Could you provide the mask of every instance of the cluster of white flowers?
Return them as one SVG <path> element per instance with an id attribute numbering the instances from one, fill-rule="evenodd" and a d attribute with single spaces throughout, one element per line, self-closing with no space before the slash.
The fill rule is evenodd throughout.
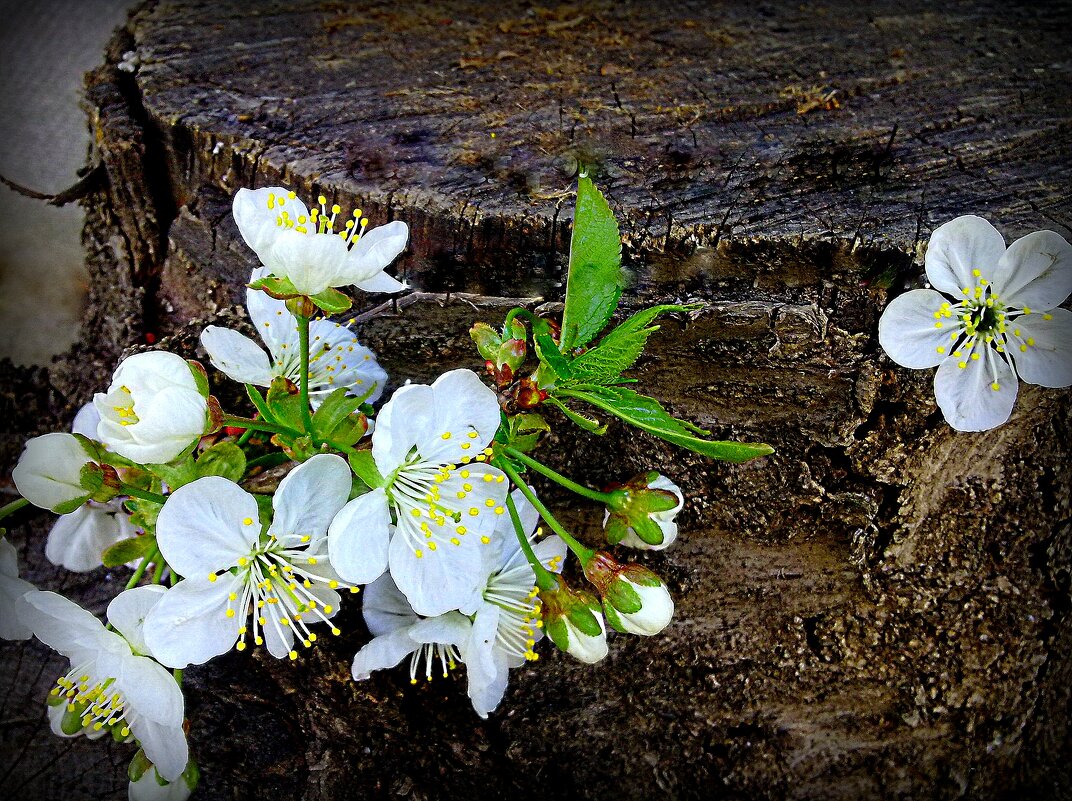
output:
<path id="1" fill-rule="evenodd" d="M 338 285 L 389 293 L 405 287 L 383 270 L 404 249 L 409 232 L 400 221 L 369 230 L 360 212 L 338 226 L 341 209 L 322 198 L 311 212 L 294 194 L 277 187 L 239 192 L 233 204 L 239 231 L 263 263 L 251 274 L 245 308 L 263 346 L 239 331 L 209 325 L 199 339 L 210 361 L 223 375 L 246 385 L 256 416 L 228 417 L 216 401 L 202 365 L 165 351 L 142 352 L 121 361 L 108 387 L 77 414 L 70 433 L 52 433 L 29 440 L 12 477 L 24 501 L 59 514 L 44 547 L 49 561 L 73 571 L 129 567 L 133 572 L 126 588 L 107 607 L 108 626 L 70 601 L 19 578 L 14 547 L 0 539 L 0 599 L 17 613 L 0 617 L 0 637 L 36 638 L 71 660 L 47 701 L 52 729 L 59 736 L 136 742 L 140 749 L 130 768 L 130 798 L 183 801 L 196 786 L 198 771 L 187 746 L 181 671 L 229 652 L 261 646 L 276 659 L 296 660 L 324 634 L 340 635 L 337 613 L 366 584 L 362 610 L 373 639 L 355 649 L 351 673 L 356 681 L 408 659 L 410 681 L 427 680 L 463 665 L 475 713 L 486 718 L 504 699 L 510 670 L 538 658 L 535 648 L 546 633 L 559 648 L 590 664 L 608 655 L 607 624 L 621 632 L 651 636 L 668 625 L 675 606 L 661 580 L 648 570 L 587 549 L 558 524 L 517 470 L 525 463 L 567 487 L 580 487 L 503 443 L 505 414 L 501 397 L 469 369 L 447 371 L 430 385 L 404 383 L 368 421 L 387 384 L 387 374 L 347 326 L 309 313 L 339 303 Z M 612 491 L 584 490 L 607 505 L 607 540 L 640 549 L 661 549 L 674 542 L 684 495 L 665 477 L 649 472 Z M 526 358 L 525 325 L 515 323 L 496 374 L 501 389 Z M 572 588 L 560 574 L 571 550 L 601 597 Z M 253 481 L 264 463 L 289 466 L 275 487 Z"/>

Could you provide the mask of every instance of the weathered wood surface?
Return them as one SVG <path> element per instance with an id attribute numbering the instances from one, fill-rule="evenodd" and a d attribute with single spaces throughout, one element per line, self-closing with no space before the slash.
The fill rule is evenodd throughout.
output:
<path id="1" fill-rule="evenodd" d="M 361 334 L 397 381 L 428 379 L 441 364 L 478 366 L 465 332 L 473 317 L 499 319 L 504 303 L 456 293 L 560 300 L 574 164 L 590 162 L 621 220 L 634 279 L 627 305 L 662 299 L 710 301 L 697 320 L 668 321 L 636 374 L 644 388 L 722 436 L 771 441 L 778 453 L 748 466 L 716 465 L 614 427 L 603 440 L 565 435 L 549 450 L 559 467 L 598 483 L 656 463 L 690 493 L 681 542 L 644 560 L 668 579 L 680 603 L 675 624 L 659 639 L 614 638 L 611 658 L 594 671 L 553 652 L 515 675 L 501 710 L 484 723 L 471 714 L 458 681 L 411 689 L 404 677 L 386 674 L 360 685 L 348 681 L 349 658 L 361 641 L 359 615 L 346 616 L 348 637 L 319 647 L 295 666 L 237 654 L 186 674 L 194 746 L 205 772 L 203 798 L 514 797 L 526 792 L 583 798 L 998 798 L 1070 796 L 1072 633 L 1068 393 L 1024 387 L 1014 420 L 989 435 L 956 435 L 940 421 L 927 375 L 894 368 L 877 349 L 875 322 L 890 296 L 919 278 L 921 248 L 933 227 L 962 212 L 987 215 L 1011 238 L 1041 227 L 1069 236 L 1072 219 L 1072 108 L 1064 33 L 1072 19 L 1068 4 L 947 3 L 756 5 L 592 3 L 553 7 L 445 1 L 410 10 L 389 4 L 153 2 L 136 13 L 88 84 L 86 109 L 111 184 L 89 202 L 86 248 L 95 281 L 83 345 L 45 378 L 28 373 L 4 401 L 18 437 L 61 425 L 105 378 L 119 353 L 151 333 L 192 355 L 207 320 L 245 322 L 236 306 L 252 260 L 227 213 L 234 189 L 280 182 L 411 226 L 412 242 L 399 270 L 426 294 L 391 314 L 368 314 L 383 298 L 363 299 Z M 33 696 L 59 667 L 34 646 L 3 649 L 12 682 L 1 736 L 19 760 L 4 785 L 40 797 L 80 797 L 88 766 L 93 793 L 121 795 L 125 749 L 50 740 Z M 18 534 L 35 580 L 60 581 L 42 560 L 43 520 Z M 72 595 L 102 610 L 99 575 L 62 579 Z M 595 510 L 579 504 L 572 515 L 583 535 L 596 542 Z"/>

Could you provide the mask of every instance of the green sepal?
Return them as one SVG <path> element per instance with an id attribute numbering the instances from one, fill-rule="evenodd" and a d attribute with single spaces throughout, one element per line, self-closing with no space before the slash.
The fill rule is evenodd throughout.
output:
<path id="1" fill-rule="evenodd" d="M 569 637 L 568 628 L 563 617 L 556 617 L 545 624 L 545 630 L 548 636 L 559 650 L 564 652 L 568 651 L 569 645 Z"/>
<path id="2" fill-rule="evenodd" d="M 368 430 L 366 417 L 358 411 L 362 406 L 364 401 L 375 389 L 375 385 L 361 397 L 348 394 L 347 388 L 340 388 L 333 391 L 323 402 L 312 417 L 313 427 L 318 437 L 332 440 L 334 443 L 349 447 L 361 439 Z"/>
<path id="3" fill-rule="evenodd" d="M 380 472 L 370 451 L 362 450 L 350 454 L 348 460 L 352 470 L 362 482 L 371 488 L 383 487 L 387 482 Z"/>
<path id="4" fill-rule="evenodd" d="M 314 444 L 312 439 L 309 435 L 305 434 L 293 437 L 280 434 L 276 434 L 275 439 L 289 458 L 297 462 L 305 462 L 313 456 L 320 452 Z"/>
<path id="5" fill-rule="evenodd" d="M 664 586 L 663 580 L 656 574 L 648 569 L 635 564 L 631 564 L 628 569 L 628 580 L 633 583 L 641 586 L 654 587 Z"/>
<path id="6" fill-rule="evenodd" d="M 572 410 L 559 400 L 552 395 L 547 398 L 544 402 L 549 403 L 557 408 L 569 419 L 575 424 L 587 432 L 602 436 L 607 430 L 607 424 L 602 424 L 597 420 Z"/>
<path id="7" fill-rule="evenodd" d="M 309 300 L 328 315 L 340 314 L 349 310 L 352 306 L 352 299 L 345 294 L 334 288 L 330 287 L 315 295 L 309 296 Z"/>
<path id="8" fill-rule="evenodd" d="M 187 360 L 187 362 L 199 393 L 204 397 L 208 397 L 210 390 L 207 373 L 204 367 L 197 360 Z"/>
<path id="9" fill-rule="evenodd" d="M 199 767 L 191 756 L 187 765 L 180 777 L 190 791 L 196 790 L 200 780 L 200 772 Z"/>
<path id="10" fill-rule="evenodd" d="M 617 611 L 609 603 L 605 603 L 603 609 L 607 623 L 611 628 L 620 633 L 628 633 L 622 623 Z"/>
<path id="11" fill-rule="evenodd" d="M 82 488 L 86 490 L 89 495 L 94 495 L 100 492 L 104 486 L 104 471 L 101 466 L 93 462 L 87 462 L 81 468 L 79 481 Z"/>
<path id="12" fill-rule="evenodd" d="M 644 542 L 651 545 L 661 545 L 665 537 L 661 528 L 651 518 L 646 515 L 638 515 L 630 517 L 630 524 L 637 536 Z"/>
<path id="13" fill-rule="evenodd" d="M 109 731 L 115 743 L 124 743 L 129 735 L 122 735 L 122 730 L 126 724 L 121 720 L 118 724 L 114 724 L 109 727 Z"/>
<path id="14" fill-rule="evenodd" d="M 588 343 L 604 328 L 616 309 L 625 281 L 621 266 L 621 242 L 618 224 L 604 197 L 586 175 L 582 174 L 578 179 L 577 198 L 573 221 L 565 302 L 562 321 L 561 349 L 564 353 Z"/>
<path id="15" fill-rule="evenodd" d="M 198 477 L 213 476 L 220 476 L 236 483 L 240 482 L 245 474 L 247 461 L 245 453 L 235 443 L 223 441 L 217 443 L 204 451 L 196 460 L 196 470 Z"/>
<path id="16" fill-rule="evenodd" d="M 58 504 L 50 509 L 55 513 L 61 515 L 72 513 L 85 504 L 89 500 L 90 496 L 86 495 L 75 499 Z"/>
<path id="17" fill-rule="evenodd" d="M 193 481 L 200 477 L 195 461 L 188 454 L 184 457 L 179 457 L 168 463 L 145 465 L 149 470 L 167 484 L 172 491 Z"/>
<path id="18" fill-rule="evenodd" d="M 498 430 L 496 440 L 522 452 L 527 453 L 536 447 L 542 434 L 551 430 L 549 425 L 541 415 L 534 413 L 520 413 L 509 418 L 507 423 Z"/>
<path id="19" fill-rule="evenodd" d="M 559 391 L 562 395 L 587 402 L 618 417 L 629 424 L 679 446 L 712 458 L 738 463 L 773 453 L 774 449 L 767 444 L 704 440 L 693 433 L 704 431 L 689 423 L 673 418 L 657 400 L 643 395 L 624 387 L 608 387 L 593 385 L 582 386 Z"/>
<path id="20" fill-rule="evenodd" d="M 570 621 L 577 629 L 588 636 L 597 637 L 601 635 L 602 631 L 595 613 L 587 606 L 578 604 L 570 608 L 567 614 Z"/>
<path id="21" fill-rule="evenodd" d="M 147 557 L 157 544 L 155 536 L 147 534 L 122 540 L 113 544 L 102 552 L 102 564 L 106 567 L 117 567 Z"/>
<path id="22" fill-rule="evenodd" d="M 65 735 L 72 736 L 79 734 L 84 728 L 82 724 L 82 718 L 86 708 L 85 704 L 78 704 L 74 711 L 65 710 L 60 725 L 60 729 Z"/>
<path id="23" fill-rule="evenodd" d="M 132 782 L 137 782 L 143 777 L 146 771 L 153 767 L 152 763 L 145 754 L 143 749 L 139 749 L 132 759 L 127 771 L 128 779 Z"/>
<path id="24" fill-rule="evenodd" d="M 572 378 L 577 381 L 601 384 L 617 383 L 621 380 L 621 373 L 633 366 L 643 351 L 648 339 L 660 326 L 650 324 L 660 315 L 671 312 L 690 312 L 701 308 L 703 304 L 680 305 L 670 304 L 657 306 L 637 312 L 605 335 L 596 347 L 591 348 L 571 362 Z"/>
<path id="25" fill-rule="evenodd" d="M 612 545 L 616 545 L 622 541 L 628 533 L 629 527 L 627 523 L 620 517 L 616 515 L 611 515 L 608 519 L 604 529 L 604 532 L 607 542 Z"/>
<path id="26" fill-rule="evenodd" d="M 301 408 L 302 402 L 299 392 L 291 392 L 291 386 L 287 379 L 277 376 L 272 381 L 265 399 L 266 406 L 271 418 L 277 422 L 299 431 L 304 430 Z"/>
<path id="27" fill-rule="evenodd" d="M 270 296 L 276 299 L 283 300 L 301 296 L 302 293 L 297 291 L 290 279 L 285 277 L 281 278 L 274 276 L 268 276 L 254 280 L 246 286 L 255 290 L 261 290 Z"/>
<path id="28" fill-rule="evenodd" d="M 245 384 L 244 386 L 251 401 L 263 419 L 272 422 L 277 422 L 270 412 L 267 402 L 261 392 L 253 384 Z"/>
<path id="29" fill-rule="evenodd" d="M 625 614 L 633 614 L 640 611 L 643 606 L 642 600 L 634 588 L 626 581 L 620 578 L 611 582 L 604 593 L 604 608 L 608 605 L 612 606 L 618 611 Z"/>

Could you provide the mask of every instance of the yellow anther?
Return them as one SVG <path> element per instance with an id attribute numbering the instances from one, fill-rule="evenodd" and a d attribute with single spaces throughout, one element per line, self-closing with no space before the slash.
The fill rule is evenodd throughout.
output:
<path id="1" fill-rule="evenodd" d="M 457 546 L 460 545 L 460 540 L 456 537 L 450 539 L 450 541 L 452 544 Z"/>
<path id="2" fill-rule="evenodd" d="M 226 610 L 226 617 L 230 618 L 234 618 L 235 616 L 235 610 L 230 608 Z"/>
<path id="3" fill-rule="evenodd" d="M 961 369 L 963 369 L 967 367 L 967 362 L 965 361 L 960 361 L 957 366 Z"/>
<path id="4" fill-rule="evenodd" d="M 486 544 L 490 543 L 490 539 L 488 536 L 484 535 L 481 538 L 481 543 Z"/>
<path id="5" fill-rule="evenodd" d="M 972 274 L 973 276 L 977 278 L 981 276 L 981 271 L 978 269 L 973 269 Z"/>
<path id="6" fill-rule="evenodd" d="M 1021 352 L 1025 352 L 1028 350 L 1028 346 L 1024 344 L 1022 344 L 1019 348 Z"/>
<path id="7" fill-rule="evenodd" d="M 495 500 L 490 498 L 485 501 L 485 506 L 489 508 L 493 508 L 496 504 Z"/>
<path id="8" fill-rule="evenodd" d="M 1043 313 L 1043 319 L 1047 321 L 1051 320 L 1053 319 L 1053 315 L 1049 313 L 1045 313 L 1044 315 Z"/>
<path id="9" fill-rule="evenodd" d="M 471 439 L 475 439 L 478 437 L 478 433 L 475 431 L 470 431 L 467 436 Z"/>
<path id="10" fill-rule="evenodd" d="M 322 206 L 326 205 L 327 201 L 326 197 L 323 195 L 319 195 L 318 198 L 318 203 Z"/>
<path id="11" fill-rule="evenodd" d="M 1032 346 L 1036 345 L 1034 338 L 1029 337 L 1026 341 L 1027 345 Z"/>
<path id="12" fill-rule="evenodd" d="M 238 560 L 237 564 L 242 567 L 247 566 L 249 562 L 247 558 L 241 556 Z"/>
<path id="13" fill-rule="evenodd" d="M 456 526 L 456 533 L 464 536 L 467 532 L 467 528 L 463 525 Z"/>
<path id="14" fill-rule="evenodd" d="M 245 642 L 241 641 L 239 641 L 236 645 L 236 649 L 239 651 L 244 651 L 247 647 Z"/>
<path id="15" fill-rule="evenodd" d="M 208 575 L 208 581 L 213 583 L 217 581 L 218 577 L 217 575 L 213 573 Z"/>
<path id="16" fill-rule="evenodd" d="M 417 559 L 423 558 L 423 554 L 424 555 L 422 550 L 419 549 L 415 551 L 415 555 Z"/>
<path id="17" fill-rule="evenodd" d="M 289 653 L 289 657 L 291 661 L 295 661 L 298 657 L 298 653 L 296 651 L 292 650 Z"/>
<path id="18" fill-rule="evenodd" d="M 341 634 L 341 630 L 336 627 L 331 628 L 331 632 L 333 636 L 337 636 Z"/>
<path id="19" fill-rule="evenodd" d="M 938 346 L 936 349 L 937 353 L 942 354 L 946 353 L 946 348 L 943 346 Z"/>
<path id="20" fill-rule="evenodd" d="M 991 389 L 994 391 L 999 391 L 1000 389 L 1000 384 L 996 381 L 991 384 Z"/>
<path id="21" fill-rule="evenodd" d="M 448 440 L 452 437 L 452 433 L 448 431 L 449 432 L 444 432 L 441 436 L 443 440 Z"/>
<path id="22" fill-rule="evenodd" d="M 471 448 L 471 443 L 466 442 L 461 444 L 461 446 L 460 446 L 462 450 L 467 450 Z"/>
<path id="23" fill-rule="evenodd" d="M 458 474 L 464 479 L 465 479 L 469 478 L 471 474 L 469 470 L 463 470 Z"/>
<path id="24" fill-rule="evenodd" d="M 338 588 L 339 584 L 340 583 L 336 580 L 329 580 L 328 584 L 329 588 L 334 589 Z"/>
<path id="25" fill-rule="evenodd" d="M 429 549 L 433 551 L 437 550 L 438 545 L 434 542 L 429 542 L 428 545 Z"/>
<path id="26" fill-rule="evenodd" d="M 258 636 L 256 636 L 254 642 L 255 640 L 255 645 L 260 646 L 264 645 L 264 641 L 262 637 Z"/>
<path id="27" fill-rule="evenodd" d="M 972 353 L 970 358 L 974 361 L 977 361 L 981 358 L 979 353 Z"/>
<path id="28" fill-rule="evenodd" d="M 505 511 L 504 507 L 500 506 L 499 506 L 494 509 L 494 513 L 497 515 L 502 515 Z"/>
<path id="29" fill-rule="evenodd" d="M 247 526 L 252 525 L 253 521 L 251 517 L 245 517 L 242 524 Z"/>
<path id="30" fill-rule="evenodd" d="M 469 515 L 472 516 L 477 516 L 481 513 L 480 512 L 479 508 L 475 507 L 471 507 L 469 510 Z"/>

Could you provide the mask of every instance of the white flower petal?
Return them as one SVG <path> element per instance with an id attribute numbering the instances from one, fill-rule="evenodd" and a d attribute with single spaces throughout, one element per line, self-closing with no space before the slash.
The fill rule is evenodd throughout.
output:
<path id="1" fill-rule="evenodd" d="M 352 677 L 358 681 L 368 679 L 372 671 L 393 667 L 400 663 L 405 657 L 417 650 L 419 646 L 410 637 L 406 628 L 402 628 L 375 637 L 356 653 L 352 666 Z"/>
<path id="2" fill-rule="evenodd" d="M 203 580 L 210 574 L 236 565 L 240 557 L 247 556 L 258 541 L 260 532 L 257 503 L 253 496 L 231 481 L 218 476 L 207 476 L 183 486 L 169 496 L 158 516 L 157 527 L 158 546 L 168 563 L 179 575 Z"/>
<path id="3" fill-rule="evenodd" d="M 356 286 L 366 292 L 387 293 L 396 293 L 402 291 L 407 288 L 407 284 L 398 280 L 384 272 L 380 272 L 371 277 L 356 282 Z"/>
<path id="4" fill-rule="evenodd" d="M 333 234 L 301 233 L 295 230 L 286 230 L 279 233 L 272 244 L 268 258 L 265 262 L 275 275 L 289 278 L 297 291 L 306 295 L 316 295 L 330 287 L 349 283 L 338 278 L 346 264 L 348 250 L 342 238 Z"/>
<path id="5" fill-rule="evenodd" d="M 1007 421 L 1014 405 L 1018 389 L 1018 382 L 1008 365 L 987 346 L 980 346 L 976 349 L 982 358 L 972 361 L 966 353 L 962 362 L 967 366 L 960 368 L 957 358 L 948 358 L 940 364 L 934 379 L 934 385 L 936 400 L 946 420 L 955 430 L 968 432 L 988 430 Z M 991 385 L 996 379 L 999 388 L 996 392 Z"/>
<path id="6" fill-rule="evenodd" d="M 463 646 L 468 640 L 472 626 L 471 622 L 463 615 L 457 612 L 452 611 L 447 613 L 427 618 L 419 621 L 407 629 L 408 635 L 415 643 L 424 644 L 447 644 L 457 646 Z"/>
<path id="7" fill-rule="evenodd" d="M 1027 351 L 1011 350 L 1020 377 L 1026 382 L 1052 388 L 1062 388 L 1072 385 L 1072 312 L 1062 308 L 1056 308 L 1049 312 L 1020 316 L 1014 324 L 1020 331 L 1025 344 L 1030 339 L 1035 343 L 1027 346 Z M 1047 315 L 1052 319 L 1046 320 Z"/>
<path id="8" fill-rule="evenodd" d="M 992 275 L 1005 251 L 1004 237 L 987 221 L 972 214 L 957 218 L 939 227 L 932 233 L 925 256 L 926 273 L 929 281 L 935 288 L 956 298 L 962 297 L 964 288 L 974 288 L 978 283 L 978 278 L 973 275 L 973 270 L 980 270 L 984 279 L 993 280 Z"/>
<path id="9" fill-rule="evenodd" d="M 30 592 L 36 592 L 36 588 L 28 582 L 18 577 L 17 558 L 14 546 L 4 538 L 0 537 L 0 639 L 11 640 L 28 640 L 33 634 L 32 628 L 20 619 L 17 605 L 21 597 Z"/>
<path id="10" fill-rule="evenodd" d="M 486 719 L 490 713 L 494 711 L 501 702 L 508 685 L 509 669 L 506 655 L 500 649 L 494 649 L 492 653 L 493 670 L 487 672 L 475 673 L 470 669 L 468 673 L 468 693 L 475 711 L 481 718 Z"/>
<path id="11" fill-rule="evenodd" d="M 75 572 L 86 572 L 101 567 L 103 551 L 123 539 L 134 536 L 134 528 L 129 522 L 129 517 L 123 513 L 117 513 L 109 508 L 87 504 L 66 515 L 61 515 L 54 524 L 47 538 L 45 553 L 51 563 Z"/>
<path id="12" fill-rule="evenodd" d="M 377 488 L 348 502 L 331 522 L 328 531 L 329 561 L 336 572 L 346 581 L 356 584 L 365 584 L 377 579 L 386 570 L 388 561 L 388 544 L 390 537 L 390 516 L 387 498 L 383 488 Z"/>
<path id="13" fill-rule="evenodd" d="M 376 418 L 376 425 L 372 440 L 372 452 L 378 468 L 383 475 L 388 476 L 403 463 L 420 436 L 424 440 L 433 434 L 435 396 L 430 386 L 413 384 L 399 387 L 380 411 Z"/>
<path id="14" fill-rule="evenodd" d="M 268 354 L 251 339 L 236 331 L 218 326 L 208 326 L 203 331 L 200 338 L 201 345 L 208 354 L 211 364 L 236 382 L 265 386 L 270 384 L 273 376 Z"/>
<path id="15" fill-rule="evenodd" d="M 76 437 L 65 433 L 51 433 L 29 439 L 11 475 L 19 493 L 31 503 L 40 508 L 54 510 L 87 498 L 89 494 L 81 486 L 81 469 L 93 460 Z"/>
<path id="16" fill-rule="evenodd" d="M 244 623 L 244 618 L 228 618 L 226 614 L 230 592 L 241 593 L 240 582 L 225 577 L 215 582 L 186 579 L 171 587 L 148 614 L 145 623 L 145 643 L 154 658 L 168 667 L 182 669 L 191 664 L 201 664 L 230 650 L 238 639 L 238 627 Z"/>
<path id="17" fill-rule="evenodd" d="M 92 614 L 66 598 L 51 592 L 33 591 L 21 596 L 16 605 L 16 612 L 21 623 L 31 629 L 36 637 L 54 650 L 70 658 L 75 654 L 101 650 L 111 651 L 127 649 L 118 635 L 106 630 L 99 620 Z"/>
<path id="18" fill-rule="evenodd" d="M 472 370 L 458 369 L 442 374 L 431 386 L 434 396 L 434 421 L 430 427 L 423 427 L 416 432 L 415 443 L 423 459 L 432 462 L 457 462 L 467 455 L 474 456 L 490 444 L 501 422 L 501 412 L 496 395 Z M 476 433 L 476 437 L 469 437 L 470 432 Z M 449 432 L 450 438 L 443 438 Z"/>
<path id="19" fill-rule="evenodd" d="M 266 649 L 274 658 L 281 659 L 289 655 L 294 645 L 294 634 L 292 628 L 288 625 L 283 625 L 280 620 L 286 610 L 280 610 L 277 605 L 267 607 L 263 610 L 267 623 L 262 629 Z"/>
<path id="20" fill-rule="evenodd" d="M 385 225 L 366 230 L 356 245 L 350 250 L 344 273 L 345 283 L 352 284 L 371 281 L 401 253 L 408 241 L 408 227 L 404 222 L 394 221 Z"/>
<path id="21" fill-rule="evenodd" d="M 1009 306 L 1044 311 L 1057 307 L 1072 293 L 1072 245 L 1059 235 L 1051 231 L 1037 231 L 1014 241 L 999 262 L 993 279 L 994 289 L 1002 302 Z"/>
<path id="22" fill-rule="evenodd" d="M 165 587 L 158 585 L 147 585 L 129 589 L 122 592 L 111 601 L 107 609 L 107 617 L 109 622 L 127 641 L 135 653 L 145 655 L 149 653 L 144 637 L 144 621 L 150 611 L 161 599 L 167 591 Z"/>
<path id="23" fill-rule="evenodd" d="M 934 315 L 939 312 L 946 299 L 936 291 L 925 289 L 916 289 L 900 295 L 891 302 L 879 319 L 878 334 L 880 344 L 890 358 L 901 366 L 916 369 L 933 367 L 940 363 L 951 343 L 950 336 L 955 320 L 946 318 L 936 319 Z M 936 327 L 936 323 L 943 323 L 941 328 Z"/>
<path id="24" fill-rule="evenodd" d="M 296 318 L 287 309 L 284 301 L 273 298 L 263 291 L 249 289 L 246 295 L 246 304 L 250 319 L 258 334 L 263 339 L 275 363 L 282 360 L 290 354 L 299 355 L 299 336 Z M 251 280 L 267 275 L 267 269 L 254 270 Z"/>
<path id="25" fill-rule="evenodd" d="M 308 215 L 307 207 L 297 198 L 290 198 L 288 190 L 281 187 L 265 187 L 257 190 L 242 188 L 236 193 L 233 203 L 233 215 L 240 233 L 247 244 L 258 256 L 262 262 L 266 261 L 271 245 L 282 229 L 278 223 L 281 212 L 286 209 L 291 219 L 296 220 L 300 217 Z"/>
<path id="26" fill-rule="evenodd" d="M 339 456 L 332 454 L 317 454 L 291 471 L 281 482 L 273 498 L 274 517 L 268 533 L 280 536 L 290 534 L 307 535 L 317 540 L 325 536 L 332 519 L 346 504 L 352 484 L 352 473 L 346 461 Z"/>
<path id="27" fill-rule="evenodd" d="M 389 552 L 390 571 L 396 583 L 416 613 L 427 616 L 437 616 L 456 609 L 470 615 L 479 603 L 484 577 L 481 572 L 480 548 L 444 546 L 435 551 L 425 551 L 419 559 L 405 538 L 396 533 L 391 540 Z"/>
<path id="28" fill-rule="evenodd" d="M 554 573 L 561 573 L 568 549 L 566 543 L 557 535 L 550 535 L 535 544 L 533 548 L 535 554 L 543 566 Z"/>
<path id="29" fill-rule="evenodd" d="M 362 610 L 367 627 L 374 637 L 379 637 L 391 632 L 406 628 L 415 623 L 418 619 L 405 597 L 397 587 L 389 573 L 386 573 L 365 587 Z"/>
<path id="30" fill-rule="evenodd" d="M 179 779 L 189 760 L 188 743 L 180 725 L 166 725 L 141 717 L 128 721 L 131 730 L 143 748 L 147 757 L 151 760 L 162 777 L 173 782 Z"/>
<path id="31" fill-rule="evenodd" d="M 135 402 L 135 410 L 140 422 L 125 428 L 130 440 L 106 442 L 113 450 L 129 459 L 142 463 L 165 463 L 173 459 L 205 432 L 207 421 L 207 404 L 205 398 L 196 391 L 178 387 L 166 387 L 156 393 L 149 404 Z"/>
<path id="32" fill-rule="evenodd" d="M 90 439 L 96 439 L 97 435 L 97 427 L 100 421 L 100 415 L 91 402 L 82 406 L 76 415 L 72 423 L 71 429 L 72 433 L 79 434 Z"/>

